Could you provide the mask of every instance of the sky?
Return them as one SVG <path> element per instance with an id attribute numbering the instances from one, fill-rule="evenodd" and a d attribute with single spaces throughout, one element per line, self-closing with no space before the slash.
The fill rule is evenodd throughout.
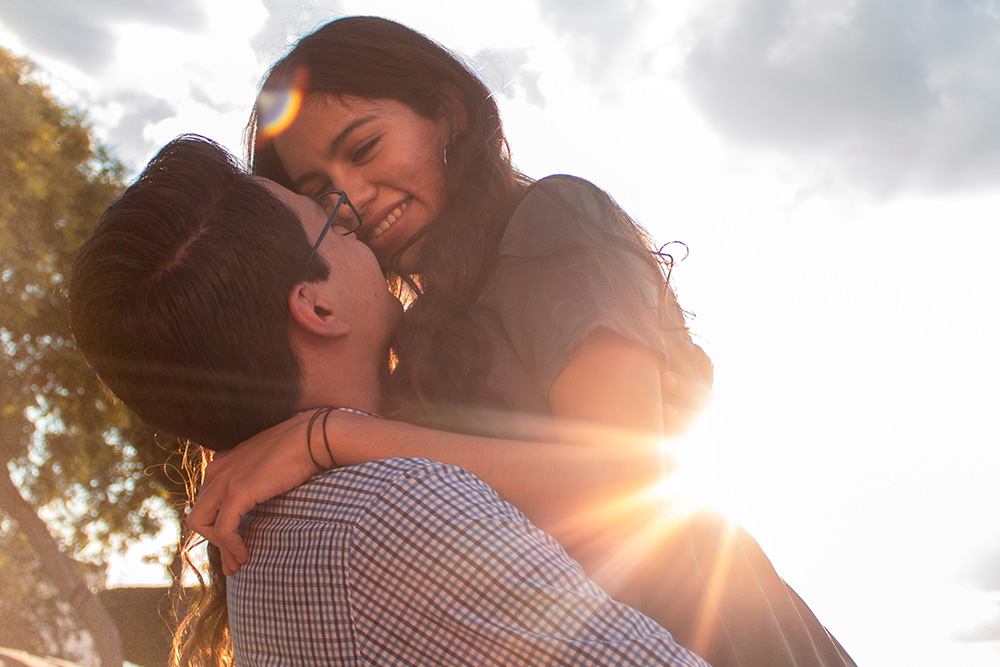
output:
<path id="1" fill-rule="evenodd" d="M 681 450 L 692 489 L 740 519 L 759 540 L 780 571 L 861 665 L 994 667 L 1000 661 L 1000 410 L 1000 298 L 995 257 L 1000 230 L 1000 0 L 677 0 L 520 0 L 469 2 L 242 0 L 35 0 L 0 0 L 0 45 L 34 60 L 60 101 L 84 109 L 97 135 L 136 173 L 159 147 L 180 133 L 202 133 L 241 153 L 241 134 L 262 75 L 296 38 L 336 16 L 360 13 L 388 16 L 416 28 L 463 56 L 497 93 L 516 164 L 530 176 L 573 173 L 601 185 L 661 243 L 683 241 L 690 253 L 673 271 L 681 304 L 695 315 L 690 327 L 717 366 L 713 403 Z M 149 573 L 134 565 L 114 568 L 111 584 L 136 583 Z"/>

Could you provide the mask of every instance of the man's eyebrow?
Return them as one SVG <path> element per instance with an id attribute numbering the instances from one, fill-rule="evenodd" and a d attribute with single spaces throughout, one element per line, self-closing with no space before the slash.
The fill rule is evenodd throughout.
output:
<path id="1" fill-rule="evenodd" d="M 328 159 L 335 157 L 350 134 L 357 129 L 362 126 L 373 121 L 377 118 L 374 114 L 355 119 L 344 128 L 330 143 L 326 149 L 325 156 Z M 302 175 L 293 181 L 293 187 L 296 191 L 300 191 L 303 184 L 314 177 L 322 175 L 319 171 L 312 171 Z"/>

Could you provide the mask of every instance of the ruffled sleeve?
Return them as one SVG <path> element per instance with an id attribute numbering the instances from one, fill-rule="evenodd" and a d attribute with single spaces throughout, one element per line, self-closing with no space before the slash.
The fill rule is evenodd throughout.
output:
<path id="1" fill-rule="evenodd" d="M 670 358 L 671 347 L 689 339 L 681 312 L 655 263 L 649 262 L 653 251 L 644 244 L 637 229 L 605 192 L 585 180 L 568 176 L 552 176 L 536 182 L 513 214 L 501 244 L 496 276 L 489 298 L 518 358 L 546 395 L 583 338 L 601 326 L 657 351 L 666 363 Z"/>

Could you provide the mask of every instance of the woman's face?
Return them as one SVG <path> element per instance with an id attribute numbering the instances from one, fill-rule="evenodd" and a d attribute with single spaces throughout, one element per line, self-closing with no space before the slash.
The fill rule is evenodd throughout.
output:
<path id="1" fill-rule="evenodd" d="M 316 196 L 332 189 L 344 190 L 361 215 L 362 225 L 357 236 L 370 247 L 384 268 L 400 247 L 441 212 L 445 201 L 443 153 L 449 139 L 448 118 L 428 119 L 418 114 L 405 104 L 394 100 L 375 100 L 353 97 L 340 98 L 329 95 L 308 95 L 297 117 L 288 128 L 273 140 L 280 160 L 291 178 L 294 190 L 306 196 Z M 419 243 L 406 251 L 401 259 L 401 268 L 407 272 L 418 272 Z M 344 206 L 340 215 L 352 215 Z"/>

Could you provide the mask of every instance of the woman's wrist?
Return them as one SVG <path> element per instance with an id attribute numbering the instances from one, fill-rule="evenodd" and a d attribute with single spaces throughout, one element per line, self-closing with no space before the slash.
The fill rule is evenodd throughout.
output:
<path id="1" fill-rule="evenodd" d="M 307 427 L 306 438 L 306 449 L 313 466 L 320 472 L 337 468 L 344 464 L 343 457 L 334 454 L 334 442 L 342 448 L 345 442 L 362 441 L 368 430 L 372 428 L 372 422 L 366 419 L 363 425 L 351 431 L 352 420 L 357 419 L 344 413 L 364 418 L 373 418 L 382 422 L 383 416 L 368 411 L 346 407 L 325 406 L 309 410 L 303 410 L 299 414 L 311 413 Z"/>
<path id="2" fill-rule="evenodd" d="M 328 423 L 330 414 L 335 408 L 328 406 L 314 410 L 307 425 L 306 438 L 306 449 L 313 464 L 319 472 L 333 469 L 337 467 L 336 458 L 334 457 L 327 432 Z"/>

